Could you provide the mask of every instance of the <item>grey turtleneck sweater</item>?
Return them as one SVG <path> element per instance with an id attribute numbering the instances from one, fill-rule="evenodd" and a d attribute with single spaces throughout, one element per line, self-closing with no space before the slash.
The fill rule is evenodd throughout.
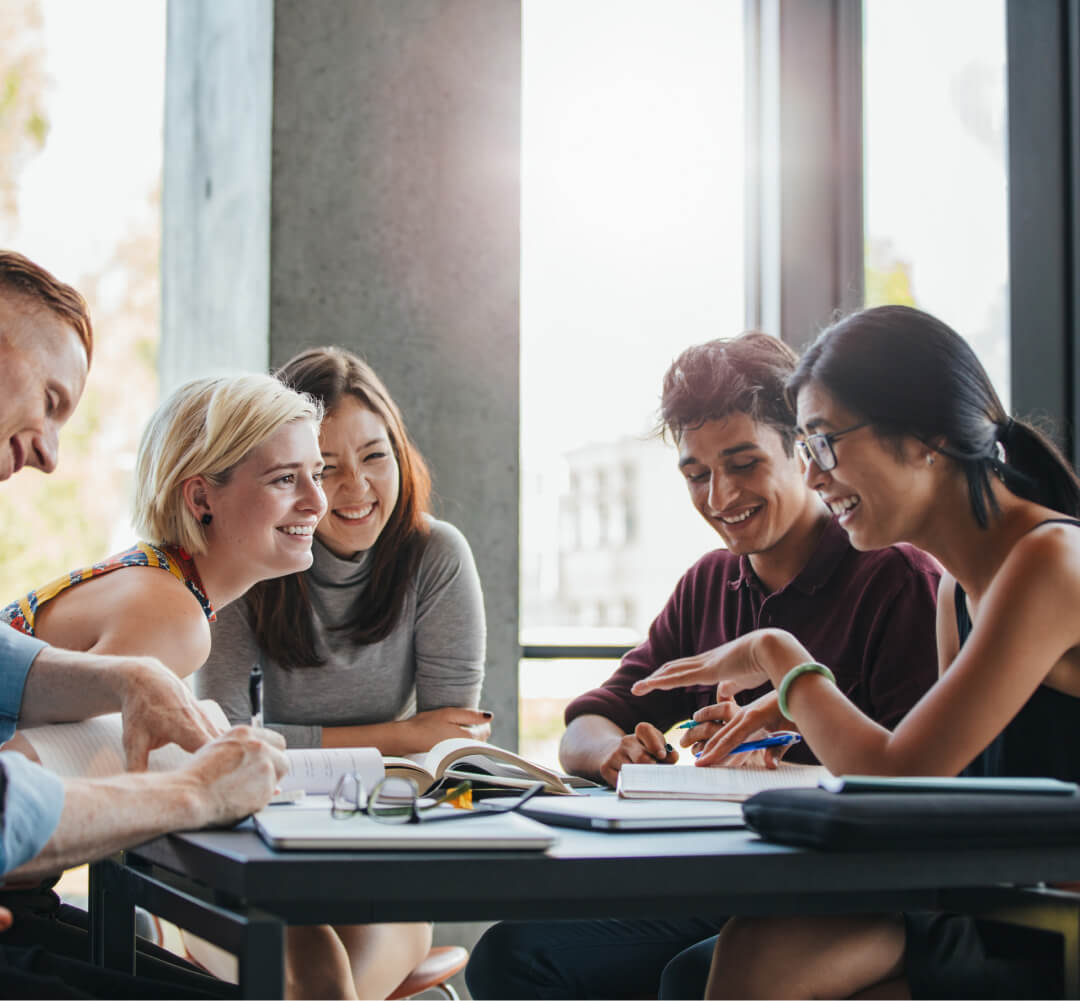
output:
<path id="1" fill-rule="evenodd" d="M 405 718 L 422 711 L 450 706 L 477 707 L 484 673 L 486 633 L 481 587 L 470 548 L 461 532 L 446 522 L 430 519 L 431 530 L 395 630 L 380 642 L 359 647 L 331 627 L 342 622 L 355 599 L 368 585 L 371 550 L 360 553 L 353 559 L 340 559 L 315 539 L 313 565 L 306 573 L 319 649 L 326 661 L 322 666 L 285 669 L 264 655 L 264 721 L 293 747 L 320 747 L 323 725 L 364 725 Z M 196 693 L 219 703 L 232 723 L 250 722 L 248 677 L 259 651 L 248 621 L 245 602 L 241 598 L 220 611 L 212 630 L 212 651 L 206 663 L 194 675 Z"/>

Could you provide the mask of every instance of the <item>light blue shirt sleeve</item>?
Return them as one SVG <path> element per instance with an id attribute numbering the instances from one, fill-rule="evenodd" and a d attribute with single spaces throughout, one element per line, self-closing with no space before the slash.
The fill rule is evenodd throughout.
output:
<path id="1" fill-rule="evenodd" d="M 47 644 L 41 641 L 0 622 L 0 743 L 9 740 L 15 730 L 22 702 L 26 678 L 31 665 L 38 654 Z"/>
<path id="2" fill-rule="evenodd" d="M 64 786 L 59 778 L 17 752 L 0 752 L 0 767 L 5 772 L 6 784 L 0 818 L 0 875 L 5 874 L 36 856 L 46 844 L 59 823 L 64 800 Z"/>

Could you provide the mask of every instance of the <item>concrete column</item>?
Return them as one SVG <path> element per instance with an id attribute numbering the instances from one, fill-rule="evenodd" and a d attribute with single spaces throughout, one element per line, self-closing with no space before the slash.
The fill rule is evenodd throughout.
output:
<path id="1" fill-rule="evenodd" d="M 159 351 L 159 371 L 163 395 L 185 380 L 217 371 L 265 369 L 268 364 L 271 128 L 272 108 L 272 6 L 265 0 L 232 0 L 227 4 L 204 0 L 174 0 L 168 5 L 162 253 L 162 336 Z"/>
<path id="2" fill-rule="evenodd" d="M 513 748 L 517 742 L 518 569 L 520 0 L 248 0 L 222 5 L 213 0 L 183 0 L 169 4 L 162 382 L 227 364 L 256 368 L 279 364 L 303 347 L 334 343 L 365 356 L 386 383 L 435 476 L 436 514 L 458 525 L 473 546 L 484 588 L 488 626 L 488 658 L 484 705 L 497 714 L 493 741 Z"/>

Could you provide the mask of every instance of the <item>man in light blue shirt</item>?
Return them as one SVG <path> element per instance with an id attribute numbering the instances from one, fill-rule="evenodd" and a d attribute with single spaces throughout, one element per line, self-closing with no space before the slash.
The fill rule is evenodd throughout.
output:
<path id="1" fill-rule="evenodd" d="M 28 861 L 39 853 L 59 823 L 64 794 L 62 781 L 16 752 L 0 752 L 0 778 L 3 828 L 0 832 L 0 873 L 5 873 Z M 18 718 L 27 674 L 34 659 L 45 645 L 10 628 L 0 632 L 0 743 L 5 742 L 13 735 Z"/>
<path id="2" fill-rule="evenodd" d="M 101 655 L 59 649 L 0 625 L 0 742 L 10 739 L 16 727 L 77 720 L 119 710 L 129 772 L 106 779 L 62 780 L 15 751 L 0 751 L 0 870 L 4 891 L 33 886 L 65 869 L 170 831 L 231 822 L 264 806 L 287 767 L 280 736 L 242 726 L 220 735 L 184 683 L 154 658 Z M 0 482 L 29 466 L 48 474 L 56 468 L 59 430 L 74 410 L 84 388 L 93 349 L 91 321 L 82 295 L 21 255 L 0 250 Z M 132 996 L 133 984 L 151 997 L 163 988 L 160 981 L 105 974 L 76 959 L 49 952 L 59 937 L 50 935 L 46 950 L 35 936 L 44 926 L 34 917 L 0 908 L 0 982 L 17 996 L 56 996 L 61 983 L 78 990 L 80 996 Z M 195 753 L 188 765 L 175 771 L 144 774 L 150 750 L 172 741 Z M 169 996 L 206 996 L 197 992 L 169 984 Z M 15 911 L 19 894 L 6 893 L 5 902 Z"/>

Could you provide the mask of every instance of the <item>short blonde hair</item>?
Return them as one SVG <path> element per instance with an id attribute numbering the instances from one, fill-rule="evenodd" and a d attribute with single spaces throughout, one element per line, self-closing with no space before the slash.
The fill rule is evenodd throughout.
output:
<path id="1" fill-rule="evenodd" d="M 138 450 L 134 510 L 135 527 L 141 538 L 153 544 L 179 546 L 194 555 L 206 553 L 205 528 L 183 501 L 183 483 L 197 475 L 218 486 L 227 483 L 235 467 L 252 451 L 281 427 L 296 420 L 311 420 L 317 428 L 323 417 L 323 405 L 307 394 L 295 392 L 270 375 L 249 375 L 203 378 L 187 382 L 172 393 L 157 409 L 143 433 Z"/>

